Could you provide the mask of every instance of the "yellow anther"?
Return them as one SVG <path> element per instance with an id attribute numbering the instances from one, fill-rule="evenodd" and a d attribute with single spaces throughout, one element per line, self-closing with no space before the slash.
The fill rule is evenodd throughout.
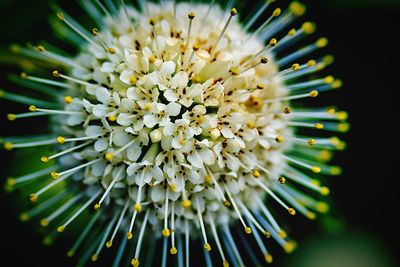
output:
<path id="1" fill-rule="evenodd" d="M 320 186 L 320 181 L 315 179 L 313 179 L 309 182 L 312 182 L 310 183 L 316 186 Z"/>
<path id="2" fill-rule="evenodd" d="M 140 203 L 136 203 L 134 206 L 134 210 L 138 212 L 140 212 L 142 209 L 142 207 Z"/>
<path id="3" fill-rule="evenodd" d="M 25 79 L 29 76 L 24 72 L 21 72 L 20 75 L 21 78 Z"/>
<path id="4" fill-rule="evenodd" d="M 149 24 L 153 26 L 156 24 L 157 20 L 154 18 L 150 18 L 149 20 Z"/>
<path id="5" fill-rule="evenodd" d="M 100 203 L 96 203 L 94 206 L 95 211 L 96 210 L 100 209 L 101 205 Z"/>
<path id="6" fill-rule="evenodd" d="M 110 115 L 110 117 L 109 115 L 107 119 L 111 122 L 115 122 L 117 120 L 117 116 L 115 115 Z"/>
<path id="7" fill-rule="evenodd" d="M 310 97 L 317 97 L 319 93 L 317 90 L 314 90 L 309 93 Z"/>
<path id="8" fill-rule="evenodd" d="M 251 129 L 254 129 L 256 126 L 255 122 L 250 122 L 246 125 Z"/>
<path id="9" fill-rule="evenodd" d="M 320 123 L 315 123 L 314 127 L 317 129 L 323 129 L 324 128 L 324 124 Z"/>
<path id="10" fill-rule="evenodd" d="M 73 98 L 70 96 L 65 96 L 64 98 L 64 102 L 67 104 L 71 104 L 73 102 Z"/>
<path id="11" fill-rule="evenodd" d="M 334 81 L 331 86 L 334 90 L 335 89 L 342 87 L 343 83 L 340 79 L 338 79 Z"/>
<path id="12" fill-rule="evenodd" d="M 277 8 L 273 11 L 272 16 L 275 17 L 276 17 L 280 15 L 281 13 L 281 9 L 279 8 Z"/>
<path id="13" fill-rule="evenodd" d="M 306 213 L 306 217 L 311 220 L 317 219 L 316 218 L 316 214 L 313 212 L 309 211 Z"/>
<path id="14" fill-rule="evenodd" d="M 111 161 L 114 155 L 112 154 L 114 153 L 109 152 L 105 154 L 104 157 L 106 160 Z"/>
<path id="15" fill-rule="evenodd" d="M 296 1 L 295 1 L 290 4 L 289 9 L 294 15 L 298 16 L 302 16 L 306 11 L 306 6 Z"/>
<path id="16" fill-rule="evenodd" d="M 194 12 L 190 12 L 189 14 L 188 12 L 188 18 L 191 20 L 195 18 L 196 14 Z"/>
<path id="17" fill-rule="evenodd" d="M 229 267 L 229 263 L 225 260 L 223 262 L 223 267 Z"/>
<path id="18" fill-rule="evenodd" d="M 316 140 L 311 138 L 311 139 L 308 140 L 308 144 L 311 145 L 315 145 L 316 141 Z"/>
<path id="19" fill-rule="evenodd" d="M 7 114 L 7 119 L 10 121 L 14 121 L 16 119 L 16 115 L 11 113 Z"/>
<path id="20" fill-rule="evenodd" d="M 288 210 L 289 214 L 294 215 L 296 214 L 296 211 L 292 208 L 288 208 Z"/>
<path id="21" fill-rule="evenodd" d="M 72 250 L 69 250 L 66 254 L 66 256 L 70 258 L 74 256 L 75 254 L 76 253 Z"/>
<path id="22" fill-rule="evenodd" d="M 169 237 L 170 235 L 170 230 L 167 228 L 166 228 L 162 230 L 162 235 L 165 237 Z"/>
<path id="23" fill-rule="evenodd" d="M 286 114 L 290 114 L 292 111 L 293 110 L 289 107 L 287 106 L 283 108 L 283 113 Z"/>
<path id="24" fill-rule="evenodd" d="M 191 205 L 192 204 L 190 200 L 187 199 L 182 202 L 182 206 L 185 208 L 189 208 Z"/>
<path id="25" fill-rule="evenodd" d="M 238 12 L 236 8 L 232 8 L 230 12 L 231 16 L 236 16 Z"/>
<path id="26" fill-rule="evenodd" d="M 231 206 L 231 203 L 227 200 L 226 200 L 223 202 L 224 206 L 229 207 Z"/>
<path id="27" fill-rule="evenodd" d="M 5 142 L 4 145 L 4 150 L 5 148 L 8 152 L 9 151 L 13 149 L 13 144 L 10 142 Z"/>
<path id="28" fill-rule="evenodd" d="M 300 66 L 298 63 L 296 63 L 292 65 L 291 69 L 294 71 L 295 71 L 299 70 Z"/>
<path id="29" fill-rule="evenodd" d="M 64 144 L 65 142 L 65 137 L 61 136 L 58 136 L 56 139 L 56 141 L 60 144 Z"/>
<path id="30" fill-rule="evenodd" d="M 92 34 L 95 36 L 97 36 L 99 32 L 97 28 L 93 28 L 92 30 Z"/>
<path id="31" fill-rule="evenodd" d="M 144 110 L 149 111 L 151 110 L 152 106 L 152 104 L 150 103 L 146 103 L 143 108 Z"/>
<path id="32" fill-rule="evenodd" d="M 209 243 L 205 243 L 204 246 L 204 248 L 207 252 L 211 251 L 211 245 Z"/>
<path id="33" fill-rule="evenodd" d="M 336 113 L 336 118 L 339 120 L 343 121 L 348 119 L 348 113 L 345 111 L 341 111 Z"/>
<path id="34" fill-rule="evenodd" d="M 315 24 L 311 22 L 306 22 L 302 24 L 301 29 L 307 34 L 312 34 L 315 30 Z"/>
<path id="35" fill-rule="evenodd" d="M 335 80 L 333 76 L 329 75 L 330 76 L 327 76 L 323 79 L 325 83 L 330 84 L 334 82 Z"/>
<path id="36" fill-rule="evenodd" d="M 290 253 L 293 252 L 296 247 L 296 243 L 295 245 L 294 241 L 289 241 L 285 243 L 283 247 L 286 253 Z"/>
<path id="37" fill-rule="evenodd" d="M 36 202 L 38 200 L 38 196 L 37 195 L 33 193 L 34 194 L 30 194 L 29 199 L 31 202 Z"/>
<path id="38" fill-rule="evenodd" d="M 316 166 L 312 166 L 311 169 L 314 173 L 320 173 L 321 172 L 321 168 Z"/>
<path id="39" fill-rule="evenodd" d="M 341 132 L 345 132 L 349 131 L 350 128 L 350 124 L 348 123 L 340 123 L 337 125 L 337 129 Z"/>
<path id="40" fill-rule="evenodd" d="M 177 248 L 176 247 L 172 247 L 170 250 L 171 255 L 176 255 L 177 253 Z"/>
<path id="41" fill-rule="evenodd" d="M 11 177 L 7 178 L 7 183 L 6 181 L 7 185 L 7 186 L 12 187 L 16 184 L 17 180 L 14 178 Z"/>
<path id="42" fill-rule="evenodd" d="M 156 59 L 155 55 L 153 53 L 149 58 L 149 62 L 152 63 L 154 63 Z"/>
<path id="43" fill-rule="evenodd" d="M 60 177 L 59 173 L 58 173 L 54 171 L 50 173 L 51 177 L 54 179 L 58 179 Z"/>
<path id="44" fill-rule="evenodd" d="M 251 228 L 249 227 L 245 227 L 244 230 L 246 234 L 251 234 L 252 232 Z"/>
<path id="45" fill-rule="evenodd" d="M 318 202 L 315 207 L 316 210 L 321 213 L 327 213 L 329 210 L 329 205 L 325 202 Z"/>
<path id="46" fill-rule="evenodd" d="M 110 47 L 106 50 L 111 54 L 115 54 L 116 53 L 116 49 L 111 47 Z"/>
<path id="47" fill-rule="evenodd" d="M 276 142 L 281 143 L 282 143 L 284 139 L 283 140 L 283 136 L 277 136 L 275 139 Z"/>
<path id="48" fill-rule="evenodd" d="M 171 191 L 175 192 L 177 188 L 176 186 L 177 185 L 172 183 L 168 185 L 170 186 L 169 187 Z"/>
<path id="49" fill-rule="evenodd" d="M 270 46 L 273 47 L 277 45 L 277 39 L 276 38 L 272 38 L 269 43 Z"/>
<path id="50" fill-rule="evenodd" d="M 294 29 L 289 30 L 288 35 L 288 36 L 292 36 L 296 34 L 296 29 L 292 28 Z"/>
<path id="51" fill-rule="evenodd" d="M 283 230 L 281 230 L 278 232 L 278 236 L 284 239 L 287 237 L 287 233 Z"/>
<path id="52" fill-rule="evenodd" d="M 323 150 L 319 152 L 317 156 L 319 160 L 324 161 L 329 161 L 332 157 L 332 153 L 330 151 L 326 150 Z"/>
<path id="53" fill-rule="evenodd" d="M 106 247 L 109 248 L 112 246 L 112 241 L 107 241 L 106 243 Z"/>
<path id="54" fill-rule="evenodd" d="M 56 13 L 56 14 L 58 18 L 58 19 L 63 20 L 65 19 L 64 14 L 61 12 L 60 12 Z"/>
<path id="55" fill-rule="evenodd" d="M 333 55 L 328 55 L 323 58 L 323 63 L 327 65 L 329 65 L 333 63 L 335 59 Z"/>
<path id="56" fill-rule="evenodd" d="M 233 67 L 228 71 L 233 75 L 238 75 L 240 73 L 238 67 Z"/>
<path id="57" fill-rule="evenodd" d="M 333 175 L 340 175 L 342 172 L 342 168 L 339 166 L 334 166 L 330 168 L 330 173 Z"/>
<path id="58" fill-rule="evenodd" d="M 49 221 L 47 219 L 44 219 L 40 220 L 40 225 L 43 227 L 47 227 L 49 225 Z"/>
<path id="59" fill-rule="evenodd" d="M 60 78 L 60 74 L 59 71 L 55 70 L 52 72 L 52 74 L 53 76 L 58 78 L 59 76 Z"/>
<path id="60" fill-rule="evenodd" d="M 133 238 L 133 233 L 132 232 L 128 232 L 127 235 L 127 239 L 130 240 Z"/>
<path id="61" fill-rule="evenodd" d="M 200 49 L 200 45 L 198 44 L 194 44 L 193 47 L 192 47 L 194 51 L 198 51 Z"/>
<path id="62" fill-rule="evenodd" d="M 96 262 L 98 259 L 98 255 L 97 254 L 93 254 L 91 257 L 91 261 L 94 262 Z"/>
<path id="63" fill-rule="evenodd" d="M 271 254 L 265 254 L 264 257 L 265 261 L 269 264 L 273 262 L 273 258 Z"/>
<path id="64" fill-rule="evenodd" d="M 263 231 L 265 232 L 263 233 L 266 238 L 270 238 L 271 237 L 271 233 L 267 231 Z"/>
<path id="65" fill-rule="evenodd" d="M 131 261 L 131 265 L 134 267 L 138 267 L 139 265 L 139 260 L 135 258 L 134 257 Z"/>
<path id="66" fill-rule="evenodd" d="M 30 105 L 28 109 L 30 110 L 28 111 L 35 112 L 37 109 L 37 107 L 33 105 Z"/>
<path id="67" fill-rule="evenodd" d="M 193 81 L 197 83 L 201 83 L 202 81 L 202 79 L 200 75 L 196 75 L 193 77 Z"/>
<path id="68" fill-rule="evenodd" d="M 267 64 L 268 62 L 268 58 L 264 57 L 263 56 L 260 60 L 261 63 L 263 64 Z"/>
<path id="69" fill-rule="evenodd" d="M 45 163 L 49 162 L 49 158 L 46 156 L 42 156 L 40 160 Z"/>
<path id="70" fill-rule="evenodd" d="M 36 47 L 36 50 L 39 52 L 44 52 L 45 50 L 46 49 L 42 46 L 40 45 Z"/>
<path id="71" fill-rule="evenodd" d="M 252 172 L 253 176 L 257 178 L 261 176 L 261 173 L 257 170 L 253 170 Z"/>
<path id="72" fill-rule="evenodd" d="M 135 85 L 137 82 L 137 78 L 133 76 L 132 76 L 129 81 L 131 83 L 129 84 Z"/>
<path id="73" fill-rule="evenodd" d="M 282 176 L 281 175 L 278 179 L 278 181 L 280 184 L 284 184 L 286 182 L 286 178 Z"/>
<path id="74" fill-rule="evenodd" d="M 256 88 L 261 90 L 265 88 L 265 85 L 263 84 L 258 84 L 257 83 Z"/>
<path id="75" fill-rule="evenodd" d="M 330 191 L 328 187 L 321 187 L 320 192 L 321 194 L 325 196 L 329 195 Z"/>
<path id="76" fill-rule="evenodd" d="M 310 60 L 307 62 L 307 66 L 310 67 L 314 66 L 318 63 L 314 60 Z"/>
<path id="77" fill-rule="evenodd" d="M 318 48 L 322 48 L 327 46 L 328 44 L 328 39 L 325 37 L 323 37 L 321 38 L 316 41 L 316 45 Z"/>
<path id="78" fill-rule="evenodd" d="M 59 226 L 57 229 L 58 232 L 60 233 L 64 232 L 65 228 L 65 226 L 61 225 L 63 226 Z"/>

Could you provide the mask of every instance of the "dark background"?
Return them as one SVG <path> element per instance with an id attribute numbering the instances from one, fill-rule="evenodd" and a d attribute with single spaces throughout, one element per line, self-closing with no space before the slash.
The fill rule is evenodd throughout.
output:
<path id="1" fill-rule="evenodd" d="M 399 44 L 396 39 L 399 31 L 400 19 L 400 1 L 396 0 L 388 1 L 333 0 L 329 1 L 305 1 L 309 8 L 306 18 L 317 22 L 318 27 L 317 34 L 329 37 L 330 43 L 327 50 L 335 55 L 336 63 L 329 68 L 329 72 L 343 80 L 345 85 L 339 90 L 329 94 L 330 102 L 349 112 L 352 129 L 345 137 L 349 148 L 335 157 L 334 162 L 343 166 L 344 174 L 338 177 L 327 178 L 327 183 L 331 188 L 332 213 L 317 222 L 310 222 L 300 219 L 288 223 L 292 229 L 292 235 L 299 243 L 299 249 L 291 256 L 276 255 L 274 266 L 311 266 L 306 259 L 310 259 L 316 266 L 397 266 L 399 258 L 398 209 L 398 182 L 400 172 L 398 168 L 399 139 L 398 122 L 398 100 L 395 96 L 399 90 Z M 23 197 L 0 192 L 1 213 L 0 222 L 0 258 L 2 262 L 9 261 L 14 266 L 71 266 L 72 262 L 65 259 L 65 247 L 60 242 L 50 247 L 41 246 L 41 236 L 32 225 L 21 223 L 18 219 L 16 199 Z M 18 70 L 8 66 L 5 54 L 8 44 L 15 42 L 23 44 L 32 40 L 52 40 L 48 17 L 51 11 L 46 0 L 19 1 L 1 0 L 0 5 L 0 47 L 2 51 L 0 61 L 0 87 L 10 86 L 5 79 L 6 74 Z M 9 134 L 34 131 L 37 126 L 25 125 L 12 128 L 3 115 L 0 120 L 1 136 Z M 1 150 L 1 185 L 10 172 L 9 167 L 13 158 Z M 12 104 L 0 100 L 0 113 L 5 114 L 11 110 Z M 70 10 L 79 9 L 78 4 L 62 2 Z M 341 257 L 346 262 L 341 265 L 334 265 L 335 259 L 340 262 Z M 288 2 L 283 0 L 282 8 Z M 352 265 L 348 258 L 355 260 Z M 353 245 L 355 250 L 348 249 Z"/>

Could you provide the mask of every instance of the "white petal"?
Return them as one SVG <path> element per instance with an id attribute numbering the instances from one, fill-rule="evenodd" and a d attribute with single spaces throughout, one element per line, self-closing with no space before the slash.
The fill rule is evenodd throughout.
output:
<path id="1" fill-rule="evenodd" d="M 176 64 L 172 61 L 166 61 L 168 62 L 164 62 L 161 67 L 160 72 L 163 76 L 171 75 L 171 74 L 175 72 Z"/>
<path id="2" fill-rule="evenodd" d="M 170 102 L 172 103 L 169 103 L 167 107 L 167 111 L 169 116 L 176 116 L 180 113 L 181 107 L 178 103 L 174 102 Z"/>
<path id="3" fill-rule="evenodd" d="M 107 150 L 108 144 L 107 140 L 102 138 L 102 139 L 96 141 L 94 145 L 95 150 L 98 152 L 104 151 L 106 148 Z"/>
<path id="4" fill-rule="evenodd" d="M 111 95 L 108 89 L 103 87 L 98 87 L 96 90 L 96 96 L 97 100 L 98 100 L 102 103 L 108 103 L 110 101 Z"/>
<path id="5" fill-rule="evenodd" d="M 158 121 L 154 115 L 152 114 L 148 114 L 150 115 L 145 115 L 143 119 L 143 121 L 146 127 L 151 128 L 153 128 L 158 122 Z"/>

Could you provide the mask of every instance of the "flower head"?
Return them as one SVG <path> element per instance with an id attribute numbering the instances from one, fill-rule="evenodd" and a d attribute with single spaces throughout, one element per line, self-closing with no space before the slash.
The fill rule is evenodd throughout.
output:
<path id="1" fill-rule="evenodd" d="M 87 235 L 97 233 L 98 238 L 89 248 L 93 261 L 97 260 L 103 248 L 118 244 L 120 249 L 115 261 L 118 266 L 127 241 L 114 242 L 121 233 L 135 242 L 135 252 L 129 256 L 134 267 L 142 263 L 141 253 L 144 240 L 163 240 L 163 262 L 168 251 L 189 263 L 189 237 L 202 242 L 206 252 L 217 251 L 225 267 L 229 261 L 243 265 L 243 259 L 236 246 L 237 239 L 231 233 L 232 227 L 242 228 L 241 234 L 254 236 L 241 239 L 254 238 L 265 260 L 270 263 L 272 259 L 261 236 L 273 238 L 289 253 L 295 245 L 271 214 L 271 205 L 264 202 L 267 198 L 276 201 L 289 215 L 302 214 L 311 219 L 316 217 L 314 211 L 327 212 L 327 203 L 316 200 L 299 190 L 303 187 L 326 196 L 330 190 L 317 181 L 319 174 L 338 174 L 341 169 L 325 164 L 334 149 L 343 149 L 344 143 L 337 138 L 307 137 L 303 128 L 341 132 L 347 130 L 346 113 L 330 108 L 303 108 L 298 100 L 317 97 L 319 93 L 339 87 L 341 83 L 332 77 L 309 79 L 310 75 L 321 70 L 332 61 L 330 56 L 315 60 L 306 60 L 309 54 L 327 45 L 325 37 L 292 53 L 284 53 L 295 41 L 312 33 L 315 25 L 307 21 L 298 29 L 292 29 L 279 41 L 273 37 L 306 11 L 304 5 L 294 1 L 286 11 L 270 8 L 272 1 L 267 1 L 243 24 L 239 23 L 237 10 L 231 6 L 221 7 L 214 3 L 179 3 L 168 1 L 157 3 L 142 1 L 138 9 L 123 3 L 116 5 L 109 1 L 106 8 L 100 1 L 84 3 L 89 15 L 96 19 L 99 29 L 93 29 L 91 34 L 64 12 L 56 13 L 59 21 L 54 24 L 68 40 L 80 46 L 80 52 L 73 57 L 51 51 L 40 45 L 35 52 L 19 47 L 19 52 L 46 62 L 55 68 L 52 72 L 54 80 L 23 73 L 20 79 L 29 87 L 44 85 L 52 87 L 52 101 L 36 99 L 1 91 L 1 96 L 9 100 L 31 105 L 28 113 L 8 114 L 9 121 L 34 116 L 51 116 L 52 137 L 18 139 L 14 138 L 5 139 L 4 148 L 9 149 L 43 145 L 54 147 L 54 154 L 42 156 L 41 160 L 51 166 L 37 172 L 8 180 L 9 189 L 24 185 L 33 189 L 44 174 L 49 173 L 54 180 L 29 195 L 32 202 L 40 202 L 44 192 L 53 195 L 22 216 L 24 220 L 43 213 L 42 226 L 55 226 L 59 232 L 68 231 L 68 226 L 93 207 L 90 221 L 67 255 L 73 255 Z M 260 25 L 255 27 L 257 19 L 266 11 L 273 14 Z M 54 189 L 61 183 L 64 191 L 60 194 Z M 55 211 L 48 213 L 48 207 L 55 207 Z"/>

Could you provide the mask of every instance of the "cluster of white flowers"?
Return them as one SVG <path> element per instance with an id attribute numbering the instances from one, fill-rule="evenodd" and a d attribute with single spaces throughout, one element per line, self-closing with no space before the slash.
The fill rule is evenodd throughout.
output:
<path id="1" fill-rule="evenodd" d="M 89 206 L 106 211 L 111 225 L 104 233 L 108 248 L 120 229 L 132 240 L 135 220 L 141 227 L 132 266 L 138 266 L 140 250 L 146 225 L 152 224 L 156 237 L 172 235 L 170 253 L 177 254 L 176 235 L 201 235 L 206 250 L 211 251 L 210 232 L 226 267 L 228 265 L 217 232 L 223 229 L 224 235 L 230 237 L 229 225 L 238 219 L 247 235 L 253 233 L 267 261 L 272 260 L 256 230 L 268 237 L 272 235 L 287 251 L 292 251 L 294 244 L 273 218 L 264 202 L 268 194 L 293 215 L 298 211 L 312 219 L 316 215 L 306 207 L 326 212 L 326 204 L 312 199 L 284 184 L 287 178 L 326 195 L 329 191 L 306 173 L 336 173 L 339 169 L 317 162 L 325 156 L 329 158 L 330 150 L 344 145 L 338 138 L 308 138 L 295 135 L 294 127 L 324 128 L 320 120 L 345 119 L 345 114 L 336 112 L 333 108 L 316 110 L 300 109 L 293 112 L 288 101 L 309 97 L 316 97 L 319 92 L 340 86 L 340 82 L 332 77 L 287 85 L 289 81 L 320 70 L 329 63 L 329 57 L 317 61 L 311 60 L 301 65 L 293 61 L 327 44 L 324 38 L 298 52 L 277 60 L 274 51 L 281 43 L 268 35 L 279 30 L 305 11 L 304 5 L 296 2 L 275 23 L 270 22 L 281 14 L 280 8 L 274 10 L 271 17 L 253 34 L 247 32 L 237 20 L 237 9 L 230 7 L 227 15 L 218 5 L 165 2 L 155 4 L 144 1 L 141 11 L 123 4 L 113 15 L 98 1 L 99 9 L 107 14 L 100 23 L 101 29 L 92 29 L 93 37 L 84 32 L 76 22 L 64 13 L 56 14 L 62 23 L 87 42 L 78 56 L 73 59 L 58 55 L 41 46 L 37 47 L 40 57 L 65 66 L 65 71 L 53 70 L 54 81 L 23 74 L 22 79 L 66 88 L 67 96 L 60 97 L 62 109 L 52 109 L 42 105 L 47 102 L 33 101 L 38 104 L 30 106 L 31 114 L 42 115 L 56 115 L 53 120 L 57 137 L 50 140 L 24 143 L 5 142 L 6 149 L 59 143 L 58 154 L 42 157 L 43 163 L 58 159 L 56 167 L 50 170 L 55 181 L 29 196 L 34 203 L 42 193 L 62 181 L 86 186 L 87 202 L 70 218 L 58 228 L 59 233 Z M 307 21 L 299 31 L 291 30 L 281 42 L 284 47 L 293 39 L 313 32 L 315 26 Z M 328 122 L 329 130 L 347 127 L 342 123 Z M 58 212 L 57 216 L 48 216 L 41 224 L 46 226 L 62 212 Z M 11 187 L 27 178 L 22 177 L 8 181 Z M 35 115 L 9 114 L 9 120 Z M 91 259 L 96 260 L 103 245 L 103 239 Z M 256 16 L 260 16 L 272 1 L 267 1 Z M 233 238 L 229 238 L 228 247 L 236 248 Z M 76 202 L 83 197 L 80 193 L 69 201 Z M 188 265 L 189 245 L 186 241 L 186 261 Z M 238 263 L 242 263 L 241 255 L 234 255 Z M 28 179 L 33 179 L 43 175 L 34 173 Z M 112 226 L 116 230 L 109 236 Z M 18 96 L 7 94 L 10 99 Z M 294 149 L 298 155 L 290 154 Z M 249 27 L 256 21 L 250 20 Z M 268 37 L 266 45 L 262 42 Z"/>

